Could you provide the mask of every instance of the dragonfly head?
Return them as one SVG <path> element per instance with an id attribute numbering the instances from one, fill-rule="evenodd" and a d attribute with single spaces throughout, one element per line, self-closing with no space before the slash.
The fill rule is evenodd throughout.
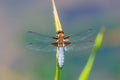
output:
<path id="1" fill-rule="evenodd" d="M 56 32 L 58 33 L 56 33 L 59 38 L 60 36 L 63 37 L 64 36 L 64 32 L 60 30 L 58 31 Z"/>

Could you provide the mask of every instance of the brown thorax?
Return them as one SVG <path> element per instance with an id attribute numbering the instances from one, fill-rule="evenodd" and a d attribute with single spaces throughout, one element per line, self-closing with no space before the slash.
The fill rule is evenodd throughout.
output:
<path id="1" fill-rule="evenodd" d="M 72 43 L 68 41 L 65 40 L 70 38 L 70 36 L 64 36 L 64 32 L 63 31 L 59 31 L 57 32 L 56 33 L 56 37 L 52 37 L 52 39 L 56 39 L 56 42 L 50 43 L 54 46 L 59 47 L 64 47 L 69 45 L 70 44 Z"/>

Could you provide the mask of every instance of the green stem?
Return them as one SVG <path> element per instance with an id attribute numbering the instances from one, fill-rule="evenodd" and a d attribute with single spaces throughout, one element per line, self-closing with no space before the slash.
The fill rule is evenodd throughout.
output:
<path id="1" fill-rule="evenodd" d="M 58 14 L 55 3 L 55 0 L 52 0 L 53 11 L 54 19 L 54 20 L 56 31 L 57 32 L 61 30 L 62 32 L 62 27 L 60 22 Z M 59 66 L 58 59 L 58 52 L 56 48 L 56 69 L 55 80 L 59 80 L 60 76 L 60 70 L 61 70 Z M 56 33 L 56 35 L 57 35 L 57 34 Z"/>
<path id="2" fill-rule="evenodd" d="M 57 55 L 58 57 L 58 50 L 56 53 L 56 69 L 55 80 L 59 80 L 60 78 L 60 70 L 61 70 L 59 66 L 58 59 Z"/>
<path id="3" fill-rule="evenodd" d="M 95 43 L 90 56 L 89 57 L 88 61 L 81 74 L 80 75 L 79 80 L 87 80 L 93 65 L 96 55 L 100 47 L 102 42 L 105 29 L 106 28 L 102 27 L 100 32 L 98 34 L 96 38 Z"/>
<path id="4" fill-rule="evenodd" d="M 62 31 L 62 27 L 60 22 L 58 14 L 55 3 L 55 0 L 52 0 L 53 11 L 54 19 L 55 26 L 56 30 L 56 32 L 60 30 Z"/>

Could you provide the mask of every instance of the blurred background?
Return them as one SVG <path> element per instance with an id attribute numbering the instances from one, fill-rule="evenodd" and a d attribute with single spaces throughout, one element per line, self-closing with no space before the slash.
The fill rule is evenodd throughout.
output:
<path id="1" fill-rule="evenodd" d="M 54 79 L 55 71 L 55 53 L 45 54 L 37 51 L 33 51 L 25 48 L 25 44 L 24 42 L 25 36 L 27 31 L 32 30 L 32 31 L 47 35 L 48 34 L 54 34 L 55 36 L 55 29 L 53 19 L 51 0 L 0 0 L 0 80 L 52 80 Z M 89 29 L 86 27 L 91 26 L 93 26 L 97 31 L 99 30 L 101 26 L 105 26 L 106 30 L 103 42 L 101 47 L 96 57 L 91 73 L 89 77 L 89 80 L 120 80 L 120 57 L 119 59 L 120 53 L 120 1 L 118 0 L 84 0 L 56 0 L 56 3 L 59 15 L 63 29 L 66 33 L 70 33 L 74 34 L 77 32 L 81 31 L 81 29 Z M 85 50 L 88 51 L 84 54 L 80 53 L 70 53 L 65 54 L 65 63 L 63 68 L 61 72 L 61 79 L 59 80 L 77 80 L 79 75 L 81 72 L 87 61 L 90 51 Z"/>

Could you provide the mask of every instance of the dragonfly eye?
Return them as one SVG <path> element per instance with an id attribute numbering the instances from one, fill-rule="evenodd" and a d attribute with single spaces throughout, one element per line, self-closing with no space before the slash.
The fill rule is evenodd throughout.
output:
<path id="1" fill-rule="evenodd" d="M 57 34 L 61 34 L 60 33 L 64 34 L 64 32 L 62 31 L 58 31 Z"/>

